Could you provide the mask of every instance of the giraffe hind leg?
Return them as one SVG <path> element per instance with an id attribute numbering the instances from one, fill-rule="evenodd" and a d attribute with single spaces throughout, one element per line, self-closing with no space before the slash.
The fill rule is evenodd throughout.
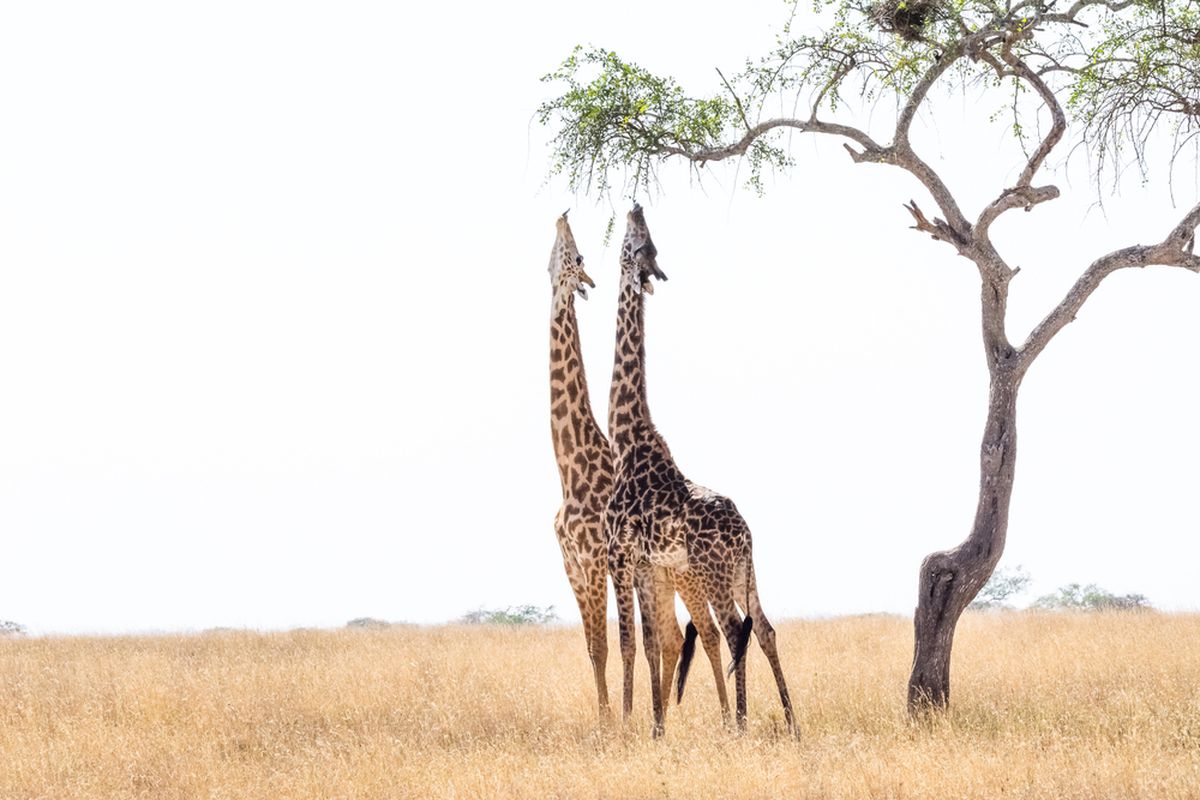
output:
<path id="1" fill-rule="evenodd" d="M 694 627 L 702 643 L 711 667 L 723 719 L 729 722 L 730 710 L 721 653 L 721 633 L 713 620 L 708 601 L 702 589 L 687 582 L 679 582 L 678 587 L 683 601 L 691 616 L 690 626 Z M 678 685 L 678 694 L 681 699 L 683 688 L 682 680 Z"/>
<path id="2" fill-rule="evenodd" d="M 588 594 L 589 606 L 585 624 L 585 633 L 588 640 L 589 654 L 593 667 L 598 699 L 599 713 L 602 720 L 608 720 L 611 715 L 606 678 L 606 670 L 608 643 L 607 638 L 607 572 L 605 568 L 592 569 L 592 573 L 588 577 Z"/>
<path id="3" fill-rule="evenodd" d="M 748 610 L 750 617 L 755 620 L 754 632 L 761 648 L 769 661 L 778 689 L 788 731 L 793 735 L 798 735 L 792 704 L 781 665 L 776 644 L 775 631 L 763 612 L 759 598 L 752 568 L 750 565 L 748 581 Z"/>
<path id="4" fill-rule="evenodd" d="M 747 705 L 746 690 L 746 659 L 739 657 L 739 649 L 744 656 L 746 642 L 744 637 L 748 638 L 750 631 L 739 614 L 730 587 L 726 587 L 713 600 L 714 609 L 722 624 L 727 642 L 734 657 L 730 667 L 730 672 L 735 673 L 736 701 L 735 719 L 739 730 L 744 730 L 746 726 Z"/>

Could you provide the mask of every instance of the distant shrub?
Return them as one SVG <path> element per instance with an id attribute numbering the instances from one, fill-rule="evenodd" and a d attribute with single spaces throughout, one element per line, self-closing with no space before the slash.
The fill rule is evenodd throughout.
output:
<path id="1" fill-rule="evenodd" d="M 1033 603 L 1032 608 L 1051 610 L 1147 610 L 1152 608 L 1148 598 L 1141 594 L 1133 594 L 1117 595 L 1094 584 L 1082 586 L 1076 582 L 1058 588 L 1057 592 L 1040 597 Z"/>
<path id="2" fill-rule="evenodd" d="M 1032 579 L 1022 566 L 1018 565 L 1014 568 L 1001 568 L 996 570 L 968 608 L 976 610 L 996 610 L 1013 608 L 1008 601 L 1013 597 L 1026 591 Z"/>
<path id="3" fill-rule="evenodd" d="M 504 609 L 490 610 L 482 608 L 469 612 L 460 618 L 461 622 L 468 624 L 514 625 L 529 625 L 546 624 L 557 620 L 557 616 L 554 610 L 554 606 L 540 607 L 532 605 L 523 605 L 519 606 L 510 606 Z"/>
<path id="4" fill-rule="evenodd" d="M 371 629 L 379 629 L 392 627 L 393 623 L 375 618 L 367 617 L 362 617 L 350 620 L 346 624 L 346 628 Z"/>
<path id="5" fill-rule="evenodd" d="M 23 636 L 27 634 L 26 628 L 22 625 L 12 621 L 4 620 L 0 620 L 0 637 L 12 637 Z"/>

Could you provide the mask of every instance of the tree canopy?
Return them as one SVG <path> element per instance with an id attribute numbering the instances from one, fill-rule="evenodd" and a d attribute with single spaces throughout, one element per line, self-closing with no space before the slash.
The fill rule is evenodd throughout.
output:
<path id="1" fill-rule="evenodd" d="M 895 102 L 898 110 L 892 148 L 904 148 L 915 113 L 934 84 L 945 79 L 963 86 L 983 82 L 1009 90 L 1013 133 L 1031 146 L 1026 183 L 1061 137 L 1064 110 L 1075 123 L 1098 175 L 1107 166 L 1120 166 L 1126 152 L 1144 168 L 1145 145 L 1160 126 L 1168 125 L 1176 154 L 1200 134 L 1200 0 L 1008 0 L 815 0 L 814 12 L 827 25 L 822 33 L 793 35 L 789 24 L 777 47 L 728 79 L 719 73 L 719 88 L 705 96 L 691 95 L 671 78 L 658 76 L 608 50 L 579 47 L 544 80 L 564 88 L 562 94 L 540 106 L 540 121 L 555 128 L 552 169 L 578 190 L 608 190 L 617 167 L 634 190 L 651 184 L 659 160 L 678 155 L 697 166 L 744 154 L 751 165 L 749 183 L 761 190 L 764 169 L 790 167 L 791 161 L 778 136 L 788 130 L 835 134 L 857 144 L 856 159 L 885 161 L 889 152 L 863 129 L 837 121 L 846 100 Z M 1050 135 L 1038 138 L 1023 119 L 1029 108 L 1022 101 L 1031 89 L 1052 113 Z M 768 106 L 796 109 L 792 116 L 766 116 Z"/>

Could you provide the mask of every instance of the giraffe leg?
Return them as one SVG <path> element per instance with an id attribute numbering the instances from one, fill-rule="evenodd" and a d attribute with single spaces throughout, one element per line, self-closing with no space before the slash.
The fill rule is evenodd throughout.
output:
<path id="1" fill-rule="evenodd" d="M 676 586 L 672 573 L 664 568 L 655 568 L 656 601 L 658 613 L 658 637 L 662 649 L 660 690 L 663 698 L 664 715 L 668 706 L 676 667 L 683 645 L 683 636 L 675 612 L 675 596 Z"/>
<path id="2" fill-rule="evenodd" d="M 735 673 L 736 701 L 736 723 L 740 731 L 745 731 L 747 712 L 745 651 L 746 639 L 750 632 L 746 627 L 738 611 L 732 592 L 732 587 L 726 586 L 713 599 L 713 605 L 717 616 L 721 621 L 728 645 L 733 655 L 733 661 L 729 670 Z"/>
<path id="3" fill-rule="evenodd" d="M 605 671 L 607 655 L 607 569 L 605 564 L 592 563 L 587 566 L 580 562 L 573 548 L 568 544 L 570 540 L 561 519 L 561 512 L 555 523 L 566 572 L 580 611 L 589 657 L 593 666 L 598 698 L 599 715 L 602 721 L 610 716 Z"/>
<path id="4" fill-rule="evenodd" d="M 624 559 L 610 560 L 610 572 L 616 598 L 623 672 L 623 686 L 622 705 L 623 719 L 627 721 L 632 713 L 634 668 L 636 649 L 634 607 L 633 569 Z"/>
<path id="5" fill-rule="evenodd" d="M 663 708 L 660 678 L 660 669 L 661 649 L 657 632 L 658 617 L 657 598 L 658 589 L 653 569 L 648 563 L 644 563 L 635 568 L 635 578 L 639 608 L 643 627 L 643 645 L 649 668 L 653 716 L 652 739 L 662 737 L 664 731 Z"/>
<path id="6" fill-rule="evenodd" d="M 587 576 L 588 609 L 584 624 L 597 689 L 599 712 L 601 720 L 608 720 L 611 716 L 606 678 L 606 667 L 608 646 L 607 635 L 607 569 L 602 565 L 594 565 Z"/>
<path id="7" fill-rule="evenodd" d="M 747 568 L 748 598 L 748 613 L 753 620 L 753 630 L 758 641 L 771 666 L 779 693 L 789 734 L 797 735 L 798 731 L 796 727 L 792 705 L 776 647 L 775 631 L 764 615 L 759 599 L 752 563 Z"/>
<path id="8" fill-rule="evenodd" d="M 688 581 L 681 581 L 677 586 L 700 638 L 712 669 L 723 720 L 728 724 L 730 717 L 730 711 L 725 676 L 721 661 L 720 633 L 712 618 L 707 599 L 699 588 Z M 680 685 L 678 689 L 680 700 L 684 686 Z"/>

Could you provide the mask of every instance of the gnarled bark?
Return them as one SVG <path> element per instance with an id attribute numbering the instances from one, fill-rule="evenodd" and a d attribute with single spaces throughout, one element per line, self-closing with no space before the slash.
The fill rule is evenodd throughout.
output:
<path id="1" fill-rule="evenodd" d="M 960 615 L 989 578 L 1003 552 L 1016 461 L 1016 402 L 1020 376 L 1013 370 L 999 370 L 992 375 L 988 413 L 980 453 L 980 493 L 973 526 L 968 537 L 954 549 L 929 554 L 920 566 L 918 605 L 914 617 L 914 658 L 908 688 L 909 710 L 944 706 L 948 703 L 950 688 L 950 659 L 955 628 Z"/>

